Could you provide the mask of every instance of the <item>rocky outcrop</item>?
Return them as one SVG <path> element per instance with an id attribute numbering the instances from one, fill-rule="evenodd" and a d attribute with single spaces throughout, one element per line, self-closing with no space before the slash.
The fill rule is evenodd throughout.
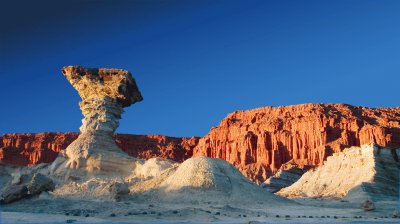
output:
<path id="1" fill-rule="evenodd" d="M 400 108 L 371 108 L 341 104 L 305 104 L 293 106 L 267 107 L 244 111 L 237 111 L 228 115 L 217 127 L 212 128 L 210 132 L 200 140 L 194 151 L 194 155 L 203 155 L 215 158 L 221 158 L 235 165 L 248 177 L 260 183 L 279 170 L 281 165 L 291 161 L 300 167 L 321 165 L 327 157 L 348 147 L 374 143 L 384 147 L 400 147 Z"/>
<path id="2" fill-rule="evenodd" d="M 123 108 L 140 101 L 143 99 L 134 79 L 128 71 L 120 69 L 102 69 L 86 68 L 79 66 L 67 66 L 62 69 L 63 74 L 71 84 L 78 92 L 82 99 L 79 105 L 84 116 L 80 130 L 80 134 L 77 139 L 70 144 L 65 150 L 67 158 L 66 168 L 74 169 L 83 168 L 87 171 L 117 171 L 115 172 L 125 171 L 129 172 L 132 159 L 116 145 L 112 135 L 119 125 L 119 120 L 123 112 Z"/>
<path id="3" fill-rule="evenodd" d="M 48 191 L 52 191 L 55 189 L 55 185 L 52 179 L 40 173 L 36 173 L 32 174 L 34 172 L 27 174 L 21 174 L 19 171 L 15 170 L 14 177 L 18 181 L 4 182 L 2 184 L 6 185 L 1 195 L 0 204 L 6 204 L 26 198 L 33 196 L 38 195 L 43 192 Z"/>
<path id="4" fill-rule="evenodd" d="M 112 183 L 109 188 L 110 195 L 116 200 L 118 201 L 124 196 L 130 193 L 128 184 L 123 183 L 115 182 L 117 183 Z"/>
<path id="5" fill-rule="evenodd" d="M 28 195 L 28 188 L 24 185 L 13 185 L 5 188 L 1 195 L 0 204 L 6 204 L 14 202 L 27 197 Z"/>
<path id="6" fill-rule="evenodd" d="M 321 166 L 308 171 L 299 180 L 289 187 L 281 189 L 277 194 L 287 197 L 310 197 L 314 198 L 325 197 L 341 198 L 345 197 L 347 201 L 363 203 L 367 200 L 372 201 L 397 200 L 399 195 L 399 183 L 400 163 L 398 157 L 400 149 L 386 149 L 372 144 L 370 145 L 364 145 L 360 147 L 353 147 L 346 149 L 341 152 L 335 153 L 332 156 L 328 157 L 326 162 Z"/>
<path id="7" fill-rule="evenodd" d="M 115 141 L 120 148 L 131 156 L 142 159 L 147 159 L 157 157 L 168 159 L 178 162 L 182 162 L 187 159 L 192 157 L 193 153 L 193 149 L 197 144 L 199 140 L 199 137 L 181 138 L 171 137 L 160 135 L 139 135 L 119 134 L 115 134 Z"/>
<path id="8" fill-rule="evenodd" d="M 54 161 L 60 151 L 65 148 L 78 137 L 79 133 L 71 132 L 64 133 L 56 132 L 48 133 L 26 134 L 6 134 L 0 137 L 0 163 L 24 166 L 42 163 L 49 163 Z M 193 153 L 193 149 L 198 142 L 199 138 L 195 137 L 187 138 L 178 138 L 159 135 L 142 135 L 116 134 L 114 136 L 115 143 L 125 152 L 129 155 L 141 159 L 148 159 L 156 157 L 160 157 L 172 160 L 177 162 L 181 162 L 191 157 Z"/>
<path id="9" fill-rule="evenodd" d="M 187 160 L 180 164 L 175 165 L 169 168 L 167 167 L 161 174 L 149 179 L 132 184 L 130 190 L 133 194 L 137 194 L 145 201 L 163 202 L 199 204 L 211 204 L 215 206 L 220 205 L 225 202 L 231 204 L 238 204 L 248 203 L 261 204 L 267 202 L 276 206 L 289 205 L 291 202 L 264 190 L 246 178 L 231 164 L 223 160 L 219 159 L 204 157 L 195 157 Z"/>
<path id="10" fill-rule="evenodd" d="M 48 132 L 44 133 L 39 133 L 35 134 L 31 133 L 17 134 L 6 134 L 0 137 L 0 163 L 23 166 L 32 165 L 42 163 L 49 163 L 54 161 L 60 151 L 65 148 L 78 137 L 79 133 L 56 133 L 58 132 L 51 133 Z"/>
<path id="11" fill-rule="evenodd" d="M 35 173 L 33 176 L 31 181 L 27 187 L 29 191 L 29 194 L 34 195 L 39 194 L 44 191 L 52 191 L 55 189 L 55 185 L 52 179 L 40 173 Z"/>
<path id="12" fill-rule="evenodd" d="M 291 185 L 301 178 L 301 176 L 305 173 L 307 169 L 306 167 L 301 169 L 302 168 L 297 167 L 297 165 L 289 163 L 283 165 L 282 166 L 278 171 L 277 173 L 270 177 L 263 183 L 260 186 L 267 189 L 270 192 L 274 193 L 285 187 L 287 187 Z"/>
<path id="13" fill-rule="evenodd" d="M 380 108 L 376 109 L 339 104 L 305 104 L 304 105 L 277 107 L 267 107 L 251 110 L 233 112 L 226 117 L 218 127 L 212 128 L 210 132 L 199 141 L 198 138 L 175 138 L 158 135 L 137 135 L 115 134 L 115 141 L 120 148 L 131 156 L 146 159 L 156 157 L 161 157 L 181 162 L 194 155 L 203 155 L 225 159 L 240 169 L 245 176 L 259 183 L 263 182 L 268 178 L 279 171 L 283 164 L 291 163 L 300 168 L 318 166 L 322 164 L 326 157 L 347 147 L 373 143 L 386 147 L 400 147 L 400 108 Z M 61 149 L 65 149 L 78 135 L 77 133 L 40 133 L 38 134 L 7 134 L 0 137 L 0 162 L 11 164 L 27 165 L 53 161 Z"/>
<path id="14" fill-rule="evenodd" d="M 361 208 L 365 211 L 372 211 L 376 209 L 375 205 L 372 201 L 368 200 L 364 201 L 361 205 Z"/>

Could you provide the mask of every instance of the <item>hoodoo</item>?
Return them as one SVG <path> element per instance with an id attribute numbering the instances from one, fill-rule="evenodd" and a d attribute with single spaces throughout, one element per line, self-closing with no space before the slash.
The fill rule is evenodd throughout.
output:
<path id="1" fill-rule="evenodd" d="M 108 69 L 86 68 L 79 66 L 67 66 L 62 69 L 62 72 L 67 79 L 78 92 L 82 100 L 79 105 L 84 116 L 80 130 L 80 136 L 65 149 L 67 160 L 66 167 L 74 169 L 83 168 L 90 172 L 99 170 L 104 171 L 117 171 L 130 169 L 130 166 L 126 166 L 132 159 L 117 146 L 113 138 L 113 133 L 119 125 L 119 121 L 124 108 L 142 100 L 142 96 L 130 72 L 120 69 Z"/>

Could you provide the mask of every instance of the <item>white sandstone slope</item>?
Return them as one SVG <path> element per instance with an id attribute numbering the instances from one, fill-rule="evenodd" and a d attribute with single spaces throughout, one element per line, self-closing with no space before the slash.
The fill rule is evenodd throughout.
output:
<path id="1" fill-rule="evenodd" d="M 285 203 L 289 203 L 289 200 L 282 198 L 264 190 L 244 177 L 236 168 L 224 160 L 205 157 L 195 157 L 187 160 L 178 166 L 168 169 L 158 177 L 145 181 L 139 183 L 134 185 L 130 188 L 131 192 L 138 196 L 149 199 L 154 199 L 160 201 L 175 201 L 197 203 L 203 202 L 224 203 L 235 202 L 248 203 L 263 202 L 274 203 L 278 205 Z"/>
<path id="2" fill-rule="evenodd" d="M 399 170 L 400 164 L 397 156 L 400 152 L 400 149 L 387 149 L 372 145 L 364 145 L 361 147 L 353 147 L 346 149 L 339 153 L 336 153 L 329 157 L 323 166 L 316 168 L 305 173 L 299 180 L 289 187 L 282 189 L 276 194 L 287 197 L 298 198 L 313 197 L 311 198 L 325 197 L 342 198 L 346 196 L 349 198 L 365 200 L 367 198 L 387 197 L 395 199 L 399 194 Z"/>
<path id="3" fill-rule="evenodd" d="M 289 163 L 282 165 L 278 172 L 269 178 L 263 183 L 260 186 L 264 188 L 270 192 L 274 193 L 285 187 L 287 187 L 291 185 L 301 178 L 302 175 L 306 172 L 305 169 L 302 169 L 290 163 Z"/>
<path id="4" fill-rule="evenodd" d="M 101 199 L 106 200 L 113 199 L 113 193 L 109 191 L 113 185 L 117 183 L 125 185 L 127 187 L 137 184 L 143 181 L 155 178 L 161 175 L 166 170 L 178 166 L 178 163 L 162 158 L 153 158 L 148 160 L 141 160 L 137 159 L 133 161 L 131 166 L 132 168 L 130 175 L 127 176 L 108 173 L 107 175 L 90 175 L 86 174 L 74 178 L 70 178 L 65 181 L 59 181 L 58 187 L 52 193 L 52 195 L 59 197 L 85 198 L 86 199 Z"/>
<path id="5" fill-rule="evenodd" d="M 134 168 L 131 173 L 132 174 L 125 179 L 129 182 L 140 180 L 140 181 L 149 179 L 157 177 L 161 175 L 164 171 L 168 169 L 179 165 L 179 164 L 173 161 L 167 159 L 161 158 L 150 158 L 152 159 L 144 160 L 138 160 Z"/>

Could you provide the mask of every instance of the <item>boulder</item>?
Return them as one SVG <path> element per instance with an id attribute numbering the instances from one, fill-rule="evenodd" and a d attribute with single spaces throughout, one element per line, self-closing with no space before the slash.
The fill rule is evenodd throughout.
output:
<path id="1" fill-rule="evenodd" d="M 120 200 L 122 196 L 129 194 L 130 190 L 129 191 L 129 186 L 127 184 L 118 182 L 114 182 L 116 183 L 111 184 L 109 188 L 109 191 L 111 195 L 114 199 L 118 201 Z"/>
<path id="2" fill-rule="evenodd" d="M 371 200 L 367 200 L 363 202 L 361 206 L 361 208 L 365 211 L 372 211 L 376 209 L 375 205 L 374 204 Z"/>
<path id="3" fill-rule="evenodd" d="M 4 191 L 2 195 L 2 199 L 0 200 L 0 204 L 6 204 L 19 200 L 28 196 L 28 188 L 24 185 L 11 185 L 5 188 Z"/>
<path id="4" fill-rule="evenodd" d="M 42 174 L 38 173 L 36 173 L 32 178 L 32 179 L 28 186 L 29 194 L 34 195 L 39 194 L 44 191 L 52 191 L 55 189 L 55 185 L 52 179 Z"/>

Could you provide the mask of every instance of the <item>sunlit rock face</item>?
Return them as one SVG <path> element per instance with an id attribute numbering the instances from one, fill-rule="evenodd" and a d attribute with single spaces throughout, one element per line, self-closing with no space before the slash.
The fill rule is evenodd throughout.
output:
<path id="1" fill-rule="evenodd" d="M 62 72 L 67 79 L 78 92 L 82 99 L 79 105 L 84 116 L 79 137 L 67 147 L 65 151 L 67 159 L 66 167 L 73 169 L 84 168 L 88 171 L 113 171 L 130 170 L 129 164 L 132 159 L 117 146 L 113 138 L 113 133 L 119 125 L 119 120 L 123 112 L 123 108 L 131 105 L 143 99 L 139 90 L 130 72 L 120 69 L 108 69 L 86 68 L 79 66 L 67 66 L 62 69 Z"/>
<path id="2" fill-rule="evenodd" d="M 290 162 L 301 168 L 307 167 L 321 166 L 327 157 L 348 147 L 374 143 L 383 147 L 396 148 L 400 147 L 400 108 L 372 108 L 342 104 L 304 104 L 300 105 L 273 107 L 265 107 L 249 110 L 232 112 L 216 127 L 212 128 L 208 134 L 201 139 L 193 151 L 193 156 L 205 156 L 224 159 L 238 168 L 244 175 L 258 183 L 262 183 L 269 177 L 278 172 L 282 165 Z"/>
<path id="3" fill-rule="evenodd" d="M 366 202 L 366 200 L 377 201 L 394 200 L 398 200 L 399 194 L 399 182 L 400 164 L 399 160 L 400 148 L 383 148 L 373 144 L 356 147 L 356 146 L 345 149 L 341 152 L 335 153 L 327 159 L 323 165 L 315 169 L 312 169 L 307 172 L 297 181 L 293 185 L 282 189 L 276 194 L 287 197 L 300 198 L 307 197 L 318 198 L 322 197 L 335 198 L 344 198 L 350 201 L 363 203 L 363 209 L 367 211 L 373 210 L 373 204 Z"/>

